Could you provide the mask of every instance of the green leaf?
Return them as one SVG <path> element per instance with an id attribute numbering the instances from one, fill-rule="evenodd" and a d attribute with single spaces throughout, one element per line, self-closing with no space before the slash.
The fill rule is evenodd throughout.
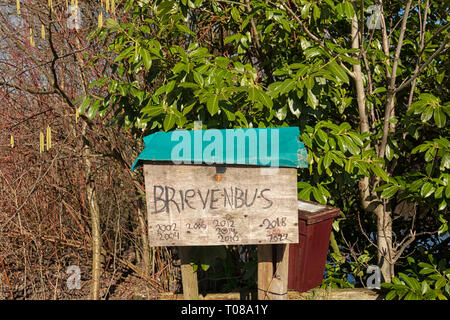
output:
<path id="1" fill-rule="evenodd" d="M 419 300 L 418 296 L 416 296 L 418 295 L 412 292 L 410 292 L 405 296 L 404 300 Z"/>
<path id="2" fill-rule="evenodd" d="M 315 20 L 318 20 L 320 18 L 321 12 L 320 8 L 315 4 L 313 6 L 313 16 Z"/>
<path id="3" fill-rule="evenodd" d="M 315 56 L 323 54 L 322 53 L 317 47 L 313 47 L 304 51 L 304 56 L 305 54 L 306 59 L 309 59 L 308 60 Z"/>
<path id="4" fill-rule="evenodd" d="M 238 33 L 231 35 L 225 38 L 224 43 L 225 44 L 232 43 L 230 42 L 238 41 L 243 37 L 245 37 L 242 34 Z"/>
<path id="5" fill-rule="evenodd" d="M 150 52 L 143 48 L 141 48 L 140 51 L 145 68 L 148 70 L 151 68 L 152 64 L 152 60 L 150 54 Z"/>
<path id="6" fill-rule="evenodd" d="M 394 152 L 390 146 L 390 144 L 388 143 L 386 144 L 385 155 L 386 153 L 386 158 L 390 161 L 392 160 L 394 156 Z"/>
<path id="7" fill-rule="evenodd" d="M 203 86 L 204 82 L 204 79 L 202 75 L 198 72 L 194 71 L 193 73 L 194 81 L 201 86 Z"/>
<path id="8" fill-rule="evenodd" d="M 114 20 L 115 19 L 108 18 L 105 23 L 105 28 L 110 30 L 113 31 L 117 31 L 121 28 L 120 27 L 119 23 Z"/>
<path id="9" fill-rule="evenodd" d="M 90 105 L 91 97 L 87 96 L 86 96 L 82 103 L 80 105 L 78 109 L 79 113 L 82 114 L 85 112 L 86 108 Z"/>
<path id="10" fill-rule="evenodd" d="M 270 109 L 273 107 L 273 102 L 271 98 L 268 94 L 261 90 L 256 90 L 255 95 L 257 96 L 255 96 L 258 101 Z"/>
<path id="11" fill-rule="evenodd" d="M 277 118 L 281 121 L 282 121 L 286 118 L 287 114 L 287 107 L 285 106 L 277 110 L 275 114 Z"/>
<path id="12" fill-rule="evenodd" d="M 446 281 L 445 277 L 440 277 L 439 280 L 436 281 L 435 285 L 435 289 L 440 289 L 445 286 L 446 282 Z"/>
<path id="13" fill-rule="evenodd" d="M 439 128 L 443 128 L 445 126 L 446 120 L 446 116 L 442 108 L 438 108 L 434 110 L 434 121 Z"/>
<path id="14" fill-rule="evenodd" d="M 349 151 L 354 155 L 356 155 L 360 153 L 360 148 L 347 136 L 342 136 L 344 143 Z"/>
<path id="15" fill-rule="evenodd" d="M 408 112 L 409 114 L 412 113 L 417 114 L 421 113 L 426 110 L 427 105 L 428 105 L 426 101 L 422 100 L 419 100 L 411 104 L 410 109 Z"/>
<path id="16" fill-rule="evenodd" d="M 434 106 L 439 104 L 440 99 L 432 94 L 428 93 L 423 93 L 419 95 L 419 100 L 423 100 L 424 101 L 428 104 Z"/>
<path id="17" fill-rule="evenodd" d="M 404 280 L 406 284 L 416 292 L 420 292 L 421 291 L 421 287 L 419 283 L 415 278 L 407 276 L 406 274 L 399 272 L 399 276 Z"/>
<path id="18" fill-rule="evenodd" d="M 422 274 L 429 274 L 435 272 L 435 270 L 433 269 L 428 268 L 424 268 L 420 270 L 419 273 Z"/>
<path id="19" fill-rule="evenodd" d="M 308 105 L 313 109 L 317 109 L 316 108 L 318 105 L 318 100 L 311 90 L 308 89 L 307 92 L 307 101 Z"/>
<path id="20" fill-rule="evenodd" d="M 343 82 L 348 84 L 349 82 L 349 78 L 346 72 L 336 61 L 331 61 L 333 62 L 329 63 L 328 68 L 336 78 Z"/>
<path id="21" fill-rule="evenodd" d="M 348 134 L 352 139 L 359 147 L 363 147 L 364 143 L 361 137 L 360 136 L 357 132 L 350 132 L 352 131 L 348 132 Z"/>
<path id="22" fill-rule="evenodd" d="M 285 30 L 290 33 L 291 31 L 291 29 L 288 22 L 284 19 L 282 18 L 281 17 L 280 22 L 282 25 L 284 30 Z"/>
<path id="23" fill-rule="evenodd" d="M 441 171 L 444 171 L 444 169 L 450 169 L 450 152 L 446 152 L 443 156 L 441 162 Z"/>
<path id="24" fill-rule="evenodd" d="M 213 94 L 208 98 L 207 103 L 207 109 L 210 114 L 213 115 L 217 113 L 219 109 L 219 96 L 216 92 L 216 94 Z"/>
<path id="25" fill-rule="evenodd" d="M 306 19 L 308 16 L 311 4 L 309 3 L 308 3 L 304 5 L 301 11 L 301 18 Z"/>
<path id="26" fill-rule="evenodd" d="M 323 165 L 325 169 L 329 167 L 330 166 L 332 161 L 331 152 L 327 152 L 324 157 L 323 160 Z"/>
<path id="27" fill-rule="evenodd" d="M 345 14 L 348 19 L 352 19 L 355 14 L 354 9 L 352 3 L 349 2 L 345 2 L 343 3 L 344 9 Z"/>
<path id="28" fill-rule="evenodd" d="M 141 112 L 143 115 L 147 115 L 151 117 L 157 116 L 158 115 L 164 112 L 164 107 L 162 106 L 157 106 L 151 105 L 150 101 L 149 104 L 141 110 Z"/>
<path id="29" fill-rule="evenodd" d="M 392 300 L 397 296 L 397 292 L 395 290 L 391 290 L 393 291 L 390 291 L 386 294 L 385 299 L 388 300 Z"/>
<path id="30" fill-rule="evenodd" d="M 179 62 L 173 67 L 172 71 L 176 74 L 180 73 L 181 71 L 185 70 L 186 66 L 187 65 L 183 62 Z"/>
<path id="31" fill-rule="evenodd" d="M 429 197 L 434 191 L 435 189 L 432 183 L 428 182 L 425 182 L 422 187 L 420 192 L 421 196 L 423 196 L 425 198 Z"/>
<path id="32" fill-rule="evenodd" d="M 193 35 L 195 35 L 187 26 L 179 24 L 176 25 L 176 26 L 179 31 Z"/>
<path id="33" fill-rule="evenodd" d="M 96 100 L 90 107 L 88 111 L 86 116 L 91 120 L 94 118 L 97 112 L 100 105 L 100 100 Z"/>
<path id="34" fill-rule="evenodd" d="M 231 10 L 231 15 L 234 21 L 239 22 L 241 19 L 239 11 L 236 7 L 233 7 Z"/>
<path id="35" fill-rule="evenodd" d="M 306 187 L 299 192 L 298 194 L 298 198 L 301 199 L 306 200 L 310 200 L 310 195 L 313 188 L 311 187 L 313 186 L 308 186 L 310 187 Z"/>
<path id="36" fill-rule="evenodd" d="M 175 88 L 176 82 L 177 81 L 173 80 L 169 82 L 168 82 L 165 87 L 165 91 L 167 95 L 168 94 Z"/>
<path id="37" fill-rule="evenodd" d="M 317 201 L 322 204 L 326 204 L 327 200 L 325 196 L 319 188 L 315 187 L 313 187 L 312 190 L 313 195 L 316 200 Z"/>
<path id="38" fill-rule="evenodd" d="M 201 264 L 201 267 L 203 271 L 207 271 L 210 267 L 210 265 L 208 264 Z"/>
<path id="39" fill-rule="evenodd" d="M 427 122 L 433 115 L 433 113 L 434 109 L 431 107 L 427 107 L 421 115 L 421 119 L 423 122 Z"/>
<path id="40" fill-rule="evenodd" d="M 381 198 L 388 199 L 390 198 L 398 191 L 399 187 L 395 185 L 393 185 L 383 190 L 382 195 L 381 193 Z"/>
<path id="41" fill-rule="evenodd" d="M 360 64 L 360 61 L 357 59 L 347 56 L 343 54 L 338 56 L 340 57 L 339 58 L 345 62 L 349 63 L 353 65 L 357 65 Z M 373 93 L 377 93 L 376 91 L 381 88 L 376 88 Z M 387 90 L 384 88 L 383 88 L 383 89 Z M 379 90 L 378 92 L 380 92 Z"/>
<path id="42" fill-rule="evenodd" d="M 389 180 L 389 178 L 387 174 L 384 169 L 383 169 L 379 166 L 377 164 L 373 164 L 371 167 L 374 174 L 381 178 L 385 181 L 388 182 Z"/>
<path id="43" fill-rule="evenodd" d="M 175 125 L 176 121 L 176 117 L 175 113 L 171 112 L 169 112 L 165 117 L 163 123 L 164 130 L 167 131 L 171 129 Z"/>
<path id="44" fill-rule="evenodd" d="M 296 81 L 293 79 L 287 79 L 282 82 L 282 86 L 280 88 L 280 93 L 285 93 L 289 92 L 293 89 L 294 89 L 296 85 Z"/>
<path id="45" fill-rule="evenodd" d="M 327 143 L 328 139 L 328 136 L 326 132 L 321 129 L 318 129 L 317 132 L 317 136 L 323 143 L 323 144 Z"/>

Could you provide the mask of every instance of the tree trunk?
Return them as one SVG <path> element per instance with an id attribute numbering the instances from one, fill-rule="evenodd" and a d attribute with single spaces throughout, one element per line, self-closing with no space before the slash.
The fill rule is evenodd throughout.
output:
<path id="1" fill-rule="evenodd" d="M 90 160 L 90 154 L 89 147 L 86 142 L 84 142 L 83 151 L 83 159 L 86 177 L 86 192 L 87 202 L 91 218 L 92 246 L 92 272 L 91 295 L 91 300 L 98 300 L 100 293 L 100 279 L 102 268 L 102 258 L 101 251 L 102 245 L 100 221 L 100 211 L 97 200 L 97 193 L 95 189 L 95 184 L 92 178 L 92 164 Z"/>
<path id="2" fill-rule="evenodd" d="M 383 206 L 379 206 L 380 209 L 377 210 L 377 235 L 378 257 L 378 265 L 380 269 L 382 277 L 381 281 L 390 283 L 394 274 L 393 248 L 392 245 L 392 222 L 391 213 L 383 208 Z"/>
<path id="3" fill-rule="evenodd" d="M 391 282 L 394 267 L 392 242 L 392 221 L 390 213 L 385 208 L 382 204 L 381 200 L 375 192 L 371 194 L 370 185 L 370 178 L 366 176 L 359 181 L 359 189 L 362 208 L 366 211 L 377 216 L 377 233 L 378 263 L 384 282 Z M 366 94 L 364 88 L 362 69 L 360 64 L 353 65 L 353 74 L 355 82 L 358 108 L 360 120 L 360 129 L 361 133 L 369 132 L 370 129 L 366 109 Z M 360 49 L 358 20 L 356 13 L 352 20 L 352 27 L 351 32 L 353 49 Z M 391 101 L 389 101 L 386 116 L 390 118 L 393 108 L 393 96 Z M 384 157 L 384 153 L 385 143 L 383 148 L 383 155 L 380 151 L 380 157 Z M 384 124 L 389 125 L 389 121 Z M 369 144 L 366 149 L 370 148 Z M 385 132 L 389 132 L 387 129 Z"/>
<path id="4" fill-rule="evenodd" d="M 138 202 L 138 206 L 137 210 L 141 231 L 142 251 L 145 277 L 150 275 L 151 267 L 150 250 L 148 237 L 148 233 L 147 223 L 143 210 L 141 210 L 142 206 L 141 200 L 139 198 Z"/>

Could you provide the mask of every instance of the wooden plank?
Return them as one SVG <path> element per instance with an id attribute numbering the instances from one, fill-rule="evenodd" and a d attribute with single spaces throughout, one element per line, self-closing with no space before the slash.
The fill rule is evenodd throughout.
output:
<path id="1" fill-rule="evenodd" d="M 153 162 L 145 162 L 144 169 L 149 228 L 150 246 L 180 246 L 290 243 L 298 243 L 297 182 L 297 168 L 265 168 L 253 166 L 226 166 L 157 164 Z M 269 169 L 274 169 L 271 175 Z"/>
<path id="2" fill-rule="evenodd" d="M 229 293 L 209 293 L 204 296 L 203 295 L 199 295 L 198 300 L 241 300 L 241 293 L 237 292 L 231 292 Z M 184 294 L 164 293 L 157 298 L 160 300 L 184 300 Z"/>
<path id="3" fill-rule="evenodd" d="M 257 250 L 258 261 L 257 272 L 257 276 L 258 300 L 266 300 L 270 299 L 269 293 L 271 282 L 273 278 L 273 272 L 274 274 L 273 265 L 273 256 L 272 245 L 258 245 Z"/>
<path id="4" fill-rule="evenodd" d="M 199 298 L 198 289 L 198 284 L 197 273 L 193 269 L 189 256 L 190 247 L 178 247 L 181 263 L 181 271 L 182 279 L 183 295 L 185 300 L 196 300 Z"/>
<path id="5" fill-rule="evenodd" d="M 269 296 L 271 300 L 287 300 L 288 284 L 288 277 L 289 255 L 289 244 L 278 244 L 274 245 L 275 249 L 275 270 L 272 282 L 270 287 L 270 291 Z"/>
<path id="6" fill-rule="evenodd" d="M 361 288 L 335 289 L 333 288 L 317 288 L 304 292 L 300 292 L 292 290 L 289 290 L 287 296 L 287 300 L 381 300 L 385 297 L 378 292 L 380 291 Z M 232 292 L 228 293 L 209 293 L 204 296 L 199 295 L 199 300 L 242 300 L 242 295 L 238 292 Z M 184 298 L 183 294 L 176 294 L 170 292 L 166 293 L 162 293 L 158 298 L 160 300 L 183 300 Z"/>
<path id="7" fill-rule="evenodd" d="M 283 300 L 287 299 L 288 285 L 289 249 L 289 244 L 278 244 L 274 245 L 258 245 L 258 300 Z"/>

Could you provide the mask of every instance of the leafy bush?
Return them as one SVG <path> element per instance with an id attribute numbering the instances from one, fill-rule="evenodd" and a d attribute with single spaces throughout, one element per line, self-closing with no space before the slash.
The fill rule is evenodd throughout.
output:
<path id="1" fill-rule="evenodd" d="M 436 263 L 436 261 L 433 255 L 429 254 L 428 257 L 430 263 L 421 262 L 417 263 L 413 258 L 409 257 L 408 261 L 410 268 L 403 272 L 399 272 L 397 276 L 392 278 L 392 283 L 383 283 L 382 287 L 388 290 L 386 297 L 387 300 L 397 299 L 412 300 L 448 300 L 450 297 L 450 269 L 445 258 Z"/>

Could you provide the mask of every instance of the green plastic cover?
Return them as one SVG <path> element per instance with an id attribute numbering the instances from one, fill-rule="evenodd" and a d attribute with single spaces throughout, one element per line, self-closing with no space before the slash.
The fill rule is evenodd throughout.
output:
<path id="1" fill-rule="evenodd" d="M 303 144 L 299 139 L 300 135 L 299 127 L 280 127 L 278 128 L 221 129 L 195 130 L 179 130 L 168 132 L 158 132 L 144 137 L 145 148 L 136 159 L 132 167 L 132 171 L 140 165 L 142 161 L 171 161 L 175 164 L 185 163 L 190 164 L 236 164 L 275 167 L 289 167 L 304 168 L 308 167 L 306 150 Z"/>

